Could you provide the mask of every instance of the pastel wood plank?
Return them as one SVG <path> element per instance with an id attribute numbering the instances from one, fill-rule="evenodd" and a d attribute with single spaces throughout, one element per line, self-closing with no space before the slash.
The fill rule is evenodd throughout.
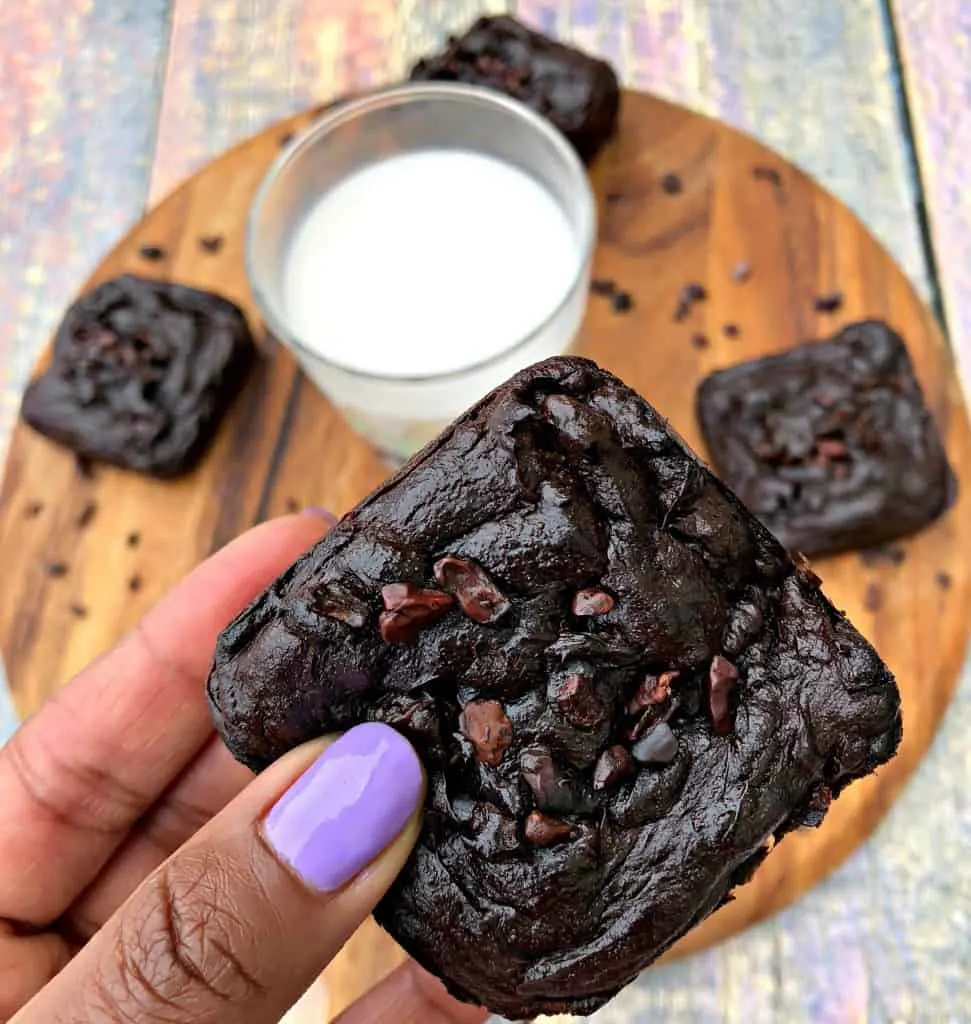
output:
<path id="1" fill-rule="evenodd" d="M 971 393 L 971 173 L 966 156 L 971 150 L 971 6 L 963 0 L 899 0 L 891 5 L 903 62 L 904 81 L 911 115 L 929 225 L 933 236 L 939 279 L 952 343 L 956 350 L 966 393 Z"/>

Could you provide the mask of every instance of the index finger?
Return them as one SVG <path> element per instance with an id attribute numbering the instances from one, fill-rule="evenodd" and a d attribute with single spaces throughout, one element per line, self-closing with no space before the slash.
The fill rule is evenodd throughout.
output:
<path id="1" fill-rule="evenodd" d="M 133 631 L 105 656 L 87 668 L 27 722 L 0 753 L 0 917 L 42 927 L 60 916 L 101 869 L 132 826 L 213 734 L 203 687 L 216 638 L 227 623 L 321 535 L 326 525 L 318 516 L 302 515 L 272 521 L 247 532 L 202 564 L 162 598 Z"/>

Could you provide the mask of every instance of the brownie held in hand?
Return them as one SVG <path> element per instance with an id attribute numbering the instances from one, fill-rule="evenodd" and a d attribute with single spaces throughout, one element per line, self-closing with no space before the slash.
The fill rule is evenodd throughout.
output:
<path id="1" fill-rule="evenodd" d="M 237 758 L 259 770 L 299 742 L 371 719 L 391 724 L 410 738 L 422 756 L 430 784 L 419 846 L 376 915 L 396 939 L 456 995 L 516 1019 L 549 1012 L 588 1013 L 602 1004 L 747 879 L 776 838 L 801 824 L 817 824 L 838 791 L 893 756 L 900 737 L 899 697 L 893 678 L 870 646 L 825 598 L 812 571 L 793 563 L 782 547 L 672 433 L 663 419 L 638 395 L 588 360 L 558 357 L 521 372 L 474 407 L 344 519 L 223 633 L 207 688 L 216 725 Z"/>
<path id="2" fill-rule="evenodd" d="M 953 497 L 954 479 L 902 339 L 883 322 L 871 321 L 849 325 L 829 341 L 806 344 L 783 354 L 748 362 L 714 373 L 701 384 L 697 397 L 698 415 L 716 472 L 790 550 L 818 554 L 879 545 L 923 528 L 945 511 Z"/>
<path id="3" fill-rule="evenodd" d="M 589 163 L 615 131 L 620 103 L 620 92 L 617 76 L 609 64 L 533 31 L 508 15 L 479 18 L 463 36 L 450 39 L 445 51 L 416 63 L 410 76 L 413 81 L 440 80 L 462 82 L 494 89 L 522 102 L 545 117 L 564 133 L 584 160 Z"/>
<path id="4" fill-rule="evenodd" d="M 125 275 L 97 286 L 71 306 L 56 333 L 50 367 L 26 389 L 21 415 L 35 429 L 85 456 L 160 477 L 172 477 L 190 469 L 205 450 L 222 416 L 239 389 L 256 351 L 244 314 L 237 306 L 219 296 L 182 285 Z"/>

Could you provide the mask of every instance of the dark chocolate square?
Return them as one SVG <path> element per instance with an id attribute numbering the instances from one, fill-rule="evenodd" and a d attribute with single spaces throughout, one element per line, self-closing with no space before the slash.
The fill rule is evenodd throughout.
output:
<path id="1" fill-rule="evenodd" d="M 188 471 L 198 461 L 218 427 L 219 421 L 240 388 L 256 351 L 244 314 L 237 306 L 220 296 L 178 284 L 124 275 L 95 287 L 70 307 L 57 331 L 50 366 L 26 389 L 21 416 L 34 428 L 82 456 L 167 478 Z"/>
<path id="2" fill-rule="evenodd" d="M 955 481 L 902 338 L 883 322 L 867 321 L 848 326 L 828 341 L 806 344 L 780 355 L 748 362 L 712 374 L 698 387 L 697 410 L 714 469 L 759 519 L 791 550 L 817 554 L 877 546 L 919 530 L 941 515 L 953 500 Z"/>
<path id="3" fill-rule="evenodd" d="M 425 818 L 417 848 L 376 917 L 419 962 L 442 977 L 453 994 L 519 1020 L 544 1012 L 592 1013 L 747 879 L 777 837 L 802 824 L 818 824 L 839 790 L 893 756 L 900 738 L 899 697 L 893 678 L 871 647 L 819 591 L 819 583 L 682 444 L 652 406 L 587 359 L 556 358 L 522 371 L 474 407 L 347 516 L 229 627 L 219 640 L 208 689 L 215 724 L 238 759 L 259 770 L 302 741 L 368 720 L 390 724 L 414 742 L 429 776 Z"/>
<path id="4" fill-rule="evenodd" d="M 479 18 L 463 36 L 449 39 L 444 51 L 417 62 L 409 77 L 414 81 L 456 81 L 494 89 L 522 102 L 549 120 L 564 133 L 584 160 L 589 163 L 615 131 L 620 107 L 620 89 L 616 74 L 609 64 L 530 29 L 512 17 L 503 15 Z"/>

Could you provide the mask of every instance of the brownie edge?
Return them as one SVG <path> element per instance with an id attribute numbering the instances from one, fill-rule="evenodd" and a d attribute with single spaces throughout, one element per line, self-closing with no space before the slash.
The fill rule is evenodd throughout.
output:
<path id="1" fill-rule="evenodd" d="M 893 756 L 901 736 L 899 695 L 892 676 L 871 647 L 821 593 L 818 582 L 683 445 L 651 406 L 610 374 L 583 358 L 556 358 L 526 369 L 483 399 L 352 511 L 225 630 L 218 643 L 207 690 L 216 727 L 238 759 L 258 770 L 306 739 L 378 720 L 403 731 L 419 751 L 429 780 L 425 816 L 417 847 L 375 916 L 416 960 L 441 978 L 455 996 L 517 1020 L 545 1013 L 590 1014 L 749 878 L 775 841 L 795 827 L 818 824 L 842 789 Z"/>

